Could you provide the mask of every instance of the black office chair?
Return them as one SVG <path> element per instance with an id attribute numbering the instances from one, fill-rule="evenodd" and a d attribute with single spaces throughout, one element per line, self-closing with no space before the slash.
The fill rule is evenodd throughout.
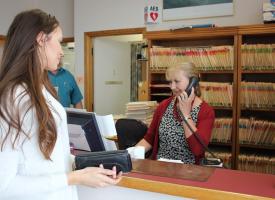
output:
<path id="1" fill-rule="evenodd" d="M 118 146 L 120 150 L 126 149 L 129 147 L 135 146 L 144 136 L 148 129 L 146 124 L 140 120 L 123 118 L 124 119 L 119 119 L 117 120 L 115 125 L 117 133 L 118 141 Z"/>

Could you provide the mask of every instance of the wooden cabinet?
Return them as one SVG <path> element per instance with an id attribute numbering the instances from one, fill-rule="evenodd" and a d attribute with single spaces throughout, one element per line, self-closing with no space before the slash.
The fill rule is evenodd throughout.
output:
<path id="1" fill-rule="evenodd" d="M 236 157 L 237 169 L 254 171 L 266 173 L 271 173 L 275 174 L 275 90 L 275 29 L 274 25 L 257 25 L 253 26 L 245 26 L 239 27 L 238 34 L 238 47 L 239 51 L 238 58 L 238 94 L 237 114 L 238 124 L 236 146 Z"/>
<path id="2" fill-rule="evenodd" d="M 165 75 L 165 71 L 161 71 L 161 70 L 158 71 L 150 70 L 150 89 L 149 87 L 150 95 L 150 99 L 155 101 L 159 102 L 171 96 L 171 91 L 168 83 L 166 80 Z"/>
<path id="3" fill-rule="evenodd" d="M 244 99 L 243 95 L 248 95 L 243 90 L 244 81 L 249 82 L 262 82 L 275 83 L 275 69 L 269 66 L 263 72 L 264 66 L 258 66 L 252 70 L 247 70 L 241 65 L 244 60 L 242 50 L 245 44 L 275 44 L 275 25 L 259 25 L 257 26 L 220 27 L 212 28 L 185 29 L 172 31 L 160 31 L 146 32 L 144 36 L 148 41 L 149 50 L 148 91 L 148 100 L 155 100 L 159 102 L 171 95 L 171 92 L 165 78 L 165 70 L 177 62 L 188 59 L 196 64 L 199 68 L 201 88 L 204 85 L 208 90 L 216 87 L 213 92 L 201 90 L 203 92 L 208 93 L 208 97 L 201 95 L 214 108 L 216 117 L 215 124 L 215 129 L 211 135 L 218 135 L 218 137 L 213 137 L 209 146 L 219 156 L 223 157 L 232 169 L 238 169 L 271 173 L 275 173 L 274 165 L 274 152 L 275 147 L 274 131 L 271 126 L 268 136 L 270 142 L 265 144 L 257 143 L 252 144 L 246 143 L 240 137 L 243 133 L 242 126 L 243 120 L 247 119 L 267 120 L 263 123 L 275 122 L 274 113 L 275 107 L 275 86 L 271 84 L 270 93 L 270 98 L 274 100 L 272 104 L 267 107 L 242 107 Z M 253 152 L 260 152 L 262 157 L 269 156 L 270 160 L 269 165 L 270 170 L 265 170 L 247 167 L 244 167 L 243 162 L 250 162 L 251 166 L 257 165 L 258 156 L 247 160 L 243 160 L 244 155 L 250 156 Z M 218 55 L 215 59 L 211 61 L 211 53 L 223 49 L 229 49 L 226 59 L 223 55 Z M 203 58 L 198 61 L 195 56 L 202 55 L 205 51 L 208 56 L 208 61 Z M 252 136 L 259 133 L 259 130 L 250 130 Z M 195 55 L 185 58 L 186 54 L 195 51 Z M 231 93 L 229 94 L 222 92 L 224 86 Z M 228 64 L 217 64 L 223 58 Z M 274 63 L 270 64 L 275 66 L 275 53 L 268 57 L 274 57 Z M 271 52 L 275 51 L 275 45 L 271 47 Z M 255 52 L 266 51 L 261 48 Z M 254 122 L 254 126 L 258 126 L 258 121 Z M 228 134 L 219 139 L 219 135 Z M 211 67 L 207 67 L 207 62 L 210 62 Z M 231 100 L 223 103 L 224 99 L 229 99 Z M 210 99 L 214 95 L 216 100 Z M 263 56 L 260 59 L 266 62 Z M 244 58 L 251 62 L 256 60 L 252 60 Z M 258 85 L 260 89 L 265 86 Z M 256 97 L 262 95 L 255 93 Z M 180 58 L 179 54 L 185 55 Z M 210 53 L 206 51 L 210 48 Z M 230 96 L 223 97 L 225 94 Z"/>
<path id="4" fill-rule="evenodd" d="M 194 29 L 171 31 L 146 32 L 145 36 L 148 41 L 150 50 L 149 59 L 149 86 L 148 91 L 150 100 L 156 100 L 159 102 L 168 97 L 171 96 L 171 91 L 165 77 L 165 70 L 178 62 L 179 62 L 191 59 L 199 68 L 200 78 L 200 82 L 205 84 L 205 89 L 213 88 L 218 84 L 230 84 L 232 97 L 230 104 L 219 104 L 219 102 L 214 100 L 211 103 L 215 110 L 216 119 L 230 119 L 231 121 L 228 133 L 228 140 L 213 140 L 210 145 L 210 148 L 218 154 L 218 156 L 225 158 L 224 159 L 230 167 L 235 168 L 235 133 L 234 135 L 236 124 L 235 116 L 236 109 L 232 109 L 235 107 L 237 98 L 236 94 L 237 88 L 237 67 L 237 59 L 234 59 L 237 52 L 234 48 L 237 48 L 237 31 L 236 27 L 228 27 L 226 28 Z M 223 67 L 218 64 L 210 63 L 214 65 L 210 69 L 207 63 L 209 58 L 198 60 L 198 54 L 210 54 L 217 50 L 212 49 L 212 47 L 217 48 L 229 47 L 232 54 L 231 66 L 224 65 Z M 215 86 L 208 86 L 213 83 Z"/>

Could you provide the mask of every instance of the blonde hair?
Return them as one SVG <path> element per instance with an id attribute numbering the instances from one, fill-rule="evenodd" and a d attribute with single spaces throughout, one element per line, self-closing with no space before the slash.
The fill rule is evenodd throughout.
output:
<path id="1" fill-rule="evenodd" d="M 199 79 L 199 75 L 198 71 L 195 66 L 194 63 L 190 62 L 183 62 L 185 63 L 181 63 L 172 67 L 169 67 L 166 71 L 166 79 L 169 80 L 172 73 L 173 74 L 174 74 L 180 71 L 183 71 L 188 78 L 195 77 Z M 197 87 L 193 88 L 195 89 L 195 93 L 197 96 L 201 96 L 201 93 L 200 88 L 198 83 Z"/>

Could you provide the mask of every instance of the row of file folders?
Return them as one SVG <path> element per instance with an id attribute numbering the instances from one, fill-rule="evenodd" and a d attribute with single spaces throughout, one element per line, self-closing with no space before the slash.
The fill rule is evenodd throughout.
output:
<path id="1" fill-rule="evenodd" d="M 241 82 L 240 100 L 240 104 L 242 108 L 275 108 L 275 83 L 253 82 L 245 82 Z M 205 82 L 200 82 L 201 93 L 201 97 L 212 106 L 218 106 L 231 107 L 233 100 L 233 88 L 231 83 Z"/>
<path id="2" fill-rule="evenodd" d="M 239 123 L 239 143 L 242 144 L 263 145 L 270 146 L 274 146 L 275 144 L 275 122 L 268 121 L 264 120 L 257 120 L 254 118 L 240 118 Z M 211 141 L 213 142 L 226 143 L 230 143 L 231 141 L 232 125 L 232 118 L 216 118 L 214 123 L 214 127 L 212 131 L 211 137 Z"/>
<path id="3" fill-rule="evenodd" d="M 241 153 L 238 157 L 238 168 L 239 170 L 248 171 L 254 172 L 271 174 L 275 174 L 275 157 L 273 156 L 266 155 L 254 154 Z M 230 168 L 231 166 L 231 153 L 227 152 L 219 151 L 213 151 L 217 157 L 222 159 L 226 166 Z M 206 157 L 212 157 L 207 151 L 206 153 Z"/>
<path id="4" fill-rule="evenodd" d="M 215 46 L 193 47 L 167 47 L 153 46 L 150 50 L 150 66 L 152 70 L 164 70 L 184 62 L 193 62 L 199 71 L 227 70 L 233 70 L 234 66 L 234 47 L 230 45 L 226 45 L 224 46 Z M 275 70 L 275 44 L 243 44 L 241 48 L 241 64 L 243 70 Z"/>

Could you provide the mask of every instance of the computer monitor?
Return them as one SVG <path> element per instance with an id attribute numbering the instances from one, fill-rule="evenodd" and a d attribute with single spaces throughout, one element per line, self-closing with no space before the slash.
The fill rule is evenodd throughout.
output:
<path id="1" fill-rule="evenodd" d="M 86 139 L 90 148 L 91 151 L 105 151 L 105 147 L 102 138 L 101 134 L 99 130 L 95 115 L 96 114 L 92 112 L 88 112 L 80 110 L 79 111 L 75 110 L 70 110 L 66 109 L 67 115 L 67 123 L 69 124 L 73 124 L 80 125 L 83 130 L 84 130 Z"/>

